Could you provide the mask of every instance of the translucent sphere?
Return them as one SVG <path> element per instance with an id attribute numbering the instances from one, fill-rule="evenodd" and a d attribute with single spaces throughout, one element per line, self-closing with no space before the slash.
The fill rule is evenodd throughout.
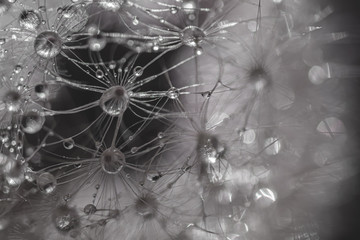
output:
<path id="1" fill-rule="evenodd" d="M 48 98 L 49 94 L 49 88 L 47 84 L 37 84 L 34 88 L 35 93 L 40 99 L 44 99 Z"/>
<path id="2" fill-rule="evenodd" d="M 84 208 L 84 210 L 83 210 L 86 215 L 90 215 L 95 213 L 97 210 L 96 206 L 92 204 L 87 204 Z"/>
<path id="3" fill-rule="evenodd" d="M 71 208 L 67 206 L 63 205 L 64 206 L 60 206 L 55 209 L 52 215 L 52 219 L 56 229 L 62 232 L 68 232 L 73 229 L 77 227 L 79 225 L 80 219 L 75 209 Z"/>
<path id="4" fill-rule="evenodd" d="M 3 100 L 8 111 L 12 112 L 16 112 L 19 111 L 22 105 L 23 100 L 19 92 L 11 90 L 12 91 L 9 91 L 4 95 Z"/>
<path id="5" fill-rule="evenodd" d="M 41 57 L 46 59 L 50 59 L 56 57 L 61 51 L 63 42 L 62 41 L 61 37 L 56 32 L 52 31 L 44 31 L 39 34 L 36 38 L 34 42 L 34 48 L 36 53 Z"/>
<path id="6" fill-rule="evenodd" d="M 31 30 L 35 30 L 39 27 L 41 23 L 41 19 L 39 15 L 35 11 L 31 10 L 23 10 L 19 17 L 19 22 L 20 26 L 26 29 Z"/>
<path id="7" fill-rule="evenodd" d="M 35 109 L 33 109 L 24 114 L 21 122 L 22 128 L 25 133 L 32 134 L 39 132 L 42 128 L 44 124 L 45 120 L 45 118 L 41 113 L 41 112 Z"/>
<path id="8" fill-rule="evenodd" d="M 126 90 L 121 86 L 114 86 L 109 89 L 102 94 L 104 95 L 101 96 L 99 104 L 103 111 L 109 115 L 112 116 L 117 116 L 124 113 L 127 108 L 129 104 L 129 97 Z"/>
<path id="9" fill-rule="evenodd" d="M 173 99 L 173 100 L 178 99 L 178 98 L 180 94 L 179 90 L 173 87 L 169 89 L 166 94 L 168 98 Z"/>
<path id="10" fill-rule="evenodd" d="M 106 46 L 107 42 L 106 38 L 101 36 L 102 35 L 99 35 L 92 37 L 88 40 L 89 44 L 89 49 L 92 51 L 100 51 Z"/>
<path id="11" fill-rule="evenodd" d="M 116 174 L 120 172 L 123 167 L 125 163 L 125 155 L 119 150 L 115 148 L 109 148 L 103 152 L 100 158 L 100 161 L 103 171 L 109 174 Z"/>
<path id="12" fill-rule="evenodd" d="M 40 191 L 46 194 L 50 194 L 54 192 L 56 188 L 57 183 L 56 179 L 51 173 L 45 172 L 41 174 L 40 174 L 38 178 L 37 179 L 37 185 Z"/>
<path id="13" fill-rule="evenodd" d="M 206 36 L 204 32 L 201 28 L 194 26 L 189 26 L 185 28 L 184 28 L 181 34 L 181 39 L 184 45 L 191 47 L 198 47 L 204 40 L 205 36 Z"/>

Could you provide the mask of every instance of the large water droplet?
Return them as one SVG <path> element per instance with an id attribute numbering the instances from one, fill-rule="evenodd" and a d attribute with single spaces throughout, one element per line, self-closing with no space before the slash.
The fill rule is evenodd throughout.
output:
<path id="1" fill-rule="evenodd" d="M 36 109 L 32 109 L 28 111 L 22 116 L 22 120 L 21 123 L 23 131 L 29 134 L 33 134 L 40 131 L 41 130 L 43 126 L 45 121 L 45 117 L 41 114 L 40 110 Z"/>
<path id="2" fill-rule="evenodd" d="M 204 40 L 205 36 L 206 36 L 204 32 L 201 28 L 194 26 L 189 26 L 185 28 L 184 28 L 181 34 L 181 39 L 183 44 L 190 47 L 198 47 Z"/>
<path id="3" fill-rule="evenodd" d="M 103 152 L 100 158 L 100 161 L 102 168 L 106 173 L 111 174 L 116 174 L 120 172 L 123 167 L 125 163 L 125 155 L 119 150 L 115 148 L 109 148 Z"/>
<path id="4" fill-rule="evenodd" d="M 63 147 L 68 150 L 71 150 L 74 146 L 75 144 L 73 139 L 71 138 L 67 138 L 69 139 L 65 139 L 63 142 Z"/>
<path id="5" fill-rule="evenodd" d="M 103 111 L 108 114 L 112 116 L 117 116 L 124 113 L 128 106 L 129 102 L 129 97 L 125 89 L 121 86 L 114 86 L 104 92 L 100 99 L 99 104 Z"/>
<path id="6" fill-rule="evenodd" d="M 31 30 L 35 30 L 39 27 L 41 23 L 41 19 L 39 15 L 39 14 L 32 10 L 23 10 L 19 17 L 19 22 L 20 26 L 26 29 Z"/>
<path id="7" fill-rule="evenodd" d="M 20 110 L 23 102 L 23 100 L 19 92 L 11 90 L 4 95 L 3 100 L 8 111 L 12 112 L 16 112 Z"/>
<path id="8" fill-rule="evenodd" d="M 41 57 L 46 59 L 50 59 L 55 57 L 61 52 L 62 44 L 62 40 L 60 36 L 56 32 L 52 31 L 44 31 L 37 36 L 34 42 L 34 48 L 36 53 Z"/>
<path id="9" fill-rule="evenodd" d="M 78 226 L 80 222 L 80 219 L 75 209 L 69 207 L 65 205 L 58 207 L 54 209 L 54 211 L 52 215 L 52 219 L 54 224 L 57 229 L 58 230 L 62 232 L 68 232 Z"/>
<path id="10" fill-rule="evenodd" d="M 87 204 L 84 208 L 84 210 L 83 210 L 86 215 L 90 215 L 94 214 L 97 210 L 96 206 L 92 204 Z"/>
<path id="11" fill-rule="evenodd" d="M 50 194 L 54 192 L 56 188 L 57 184 L 57 180 L 56 179 L 51 173 L 45 172 L 41 174 L 40 174 L 38 178 L 37 179 L 37 185 L 40 191 L 46 194 Z"/>
<path id="12" fill-rule="evenodd" d="M 48 98 L 49 94 L 49 88 L 47 84 L 37 84 L 34 89 L 35 93 L 40 99 L 44 99 Z"/>

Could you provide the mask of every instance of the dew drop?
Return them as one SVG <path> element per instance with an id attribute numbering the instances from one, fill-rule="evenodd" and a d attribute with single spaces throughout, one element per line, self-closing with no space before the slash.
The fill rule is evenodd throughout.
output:
<path id="1" fill-rule="evenodd" d="M 94 214 L 97 210 L 96 206 L 92 204 L 87 204 L 84 208 L 84 210 L 83 210 L 86 215 L 90 215 Z"/>
<path id="2" fill-rule="evenodd" d="M 170 13 L 173 14 L 179 13 L 178 12 L 178 8 L 176 7 L 171 7 L 170 9 Z"/>
<path id="3" fill-rule="evenodd" d="M 69 139 L 65 139 L 63 142 L 63 147 L 68 150 L 74 149 L 73 148 L 75 144 L 73 139 L 71 138 L 67 138 Z"/>
<path id="4" fill-rule="evenodd" d="M 206 36 L 204 32 L 201 28 L 194 26 L 189 26 L 185 28 L 184 28 L 180 35 L 183 44 L 190 47 L 198 47 L 204 40 L 205 36 Z"/>
<path id="5" fill-rule="evenodd" d="M 125 89 L 121 86 L 114 86 L 104 92 L 100 99 L 99 104 L 103 111 L 109 115 L 112 116 L 117 116 L 124 113 L 126 110 L 128 106 L 129 102 L 129 97 Z"/>
<path id="6" fill-rule="evenodd" d="M 8 111 L 12 112 L 16 112 L 20 110 L 23 102 L 23 100 L 19 92 L 11 90 L 5 94 L 3 98 L 3 102 L 4 102 L 6 107 Z"/>
<path id="7" fill-rule="evenodd" d="M 41 57 L 46 59 L 50 59 L 55 57 L 61 52 L 62 46 L 62 40 L 58 33 L 51 31 L 44 31 L 37 36 L 34 42 L 34 48 L 36 53 Z"/>
<path id="8" fill-rule="evenodd" d="M 143 68 L 140 66 L 136 66 L 133 70 L 135 76 L 138 77 L 142 76 L 143 72 Z"/>
<path id="9" fill-rule="evenodd" d="M 269 155 L 277 155 L 280 151 L 282 146 L 280 140 L 277 138 L 271 137 L 267 139 L 266 139 L 264 144 L 265 152 Z"/>
<path id="10" fill-rule="evenodd" d="M 155 171 L 149 171 L 147 174 L 147 180 L 151 182 L 155 182 L 159 180 L 162 176 L 159 172 Z"/>
<path id="11" fill-rule="evenodd" d="M 30 110 L 22 116 L 21 125 L 24 132 L 29 134 L 33 134 L 39 132 L 42 128 L 45 122 L 45 118 L 44 116 L 39 110 L 35 109 L 32 109 Z"/>
<path id="12" fill-rule="evenodd" d="M 54 192 L 56 188 L 57 184 L 56 178 L 50 173 L 46 172 L 45 172 L 41 174 L 40 174 L 37 179 L 37 185 L 40 191 L 46 194 L 50 194 Z"/>
<path id="13" fill-rule="evenodd" d="M 100 161 L 103 171 L 109 174 L 115 174 L 119 173 L 122 169 L 125 163 L 125 156 L 120 150 L 113 148 L 109 148 L 103 152 L 100 158 Z"/>
<path id="14" fill-rule="evenodd" d="M 91 51 L 100 51 L 105 47 L 107 43 L 106 38 L 102 37 L 99 35 L 97 36 L 95 36 L 89 39 L 89 47 Z"/>
<path id="15" fill-rule="evenodd" d="M 77 227 L 79 225 L 80 219 L 75 209 L 69 207 L 65 205 L 63 205 L 54 209 L 54 210 L 52 214 L 52 220 L 57 230 L 61 232 L 68 232 L 73 229 Z"/>
<path id="16" fill-rule="evenodd" d="M 14 69 L 14 71 L 17 75 L 18 74 L 21 72 L 22 68 L 22 66 L 20 65 L 16 65 Z"/>
<path id="17" fill-rule="evenodd" d="M 346 129 L 344 123 L 339 119 L 335 117 L 328 117 L 323 120 L 318 124 L 317 129 L 318 132 L 330 138 L 333 138 L 341 136 L 345 137 L 346 135 Z"/>
<path id="18" fill-rule="evenodd" d="M 166 94 L 168 98 L 173 99 L 173 100 L 178 99 L 178 98 L 180 94 L 179 90 L 176 88 L 173 87 L 169 89 Z"/>
<path id="19" fill-rule="evenodd" d="M 314 66 L 310 68 L 308 75 L 308 77 L 311 83 L 313 83 L 315 85 L 319 85 L 323 83 L 328 77 L 327 73 L 326 72 L 323 67 L 318 66 Z"/>
<path id="20" fill-rule="evenodd" d="M 134 16 L 136 17 L 133 17 L 132 24 L 134 25 L 138 25 L 139 23 L 138 17 Z"/>
<path id="21" fill-rule="evenodd" d="M 96 72 L 96 77 L 100 79 L 102 79 L 104 76 L 104 72 L 102 70 L 98 69 Z"/>
<path id="22" fill-rule="evenodd" d="M 31 30 L 35 30 L 40 26 L 41 22 L 41 20 L 39 14 L 32 10 L 23 10 L 19 17 L 19 22 L 20 26 L 26 29 Z"/>
<path id="23" fill-rule="evenodd" d="M 49 88 L 47 84 L 38 84 L 34 87 L 34 91 L 38 98 L 39 97 L 40 99 L 44 99 L 48 98 L 49 94 Z"/>
<path id="24" fill-rule="evenodd" d="M 138 151 L 138 147 L 132 147 L 130 151 L 132 152 L 130 153 L 134 153 L 133 154 L 137 152 Z"/>

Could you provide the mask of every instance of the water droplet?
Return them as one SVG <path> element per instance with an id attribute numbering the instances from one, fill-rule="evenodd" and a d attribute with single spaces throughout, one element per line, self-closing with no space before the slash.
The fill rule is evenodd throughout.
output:
<path id="1" fill-rule="evenodd" d="M 273 137 L 269 137 L 271 138 L 266 139 L 264 144 L 265 152 L 269 155 L 277 155 L 280 151 L 282 146 L 280 140 L 280 139 Z"/>
<path id="2" fill-rule="evenodd" d="M 84 208 L 84 210 L 83 210 L 86 215 L 90 215 L 94 214 L 97 210 L 96 206 L 92 204 L 87 204 Z"/>
<path id="3" fill-rule="evenodd" d="M 46 59 L 50 59 L 55 57 L 61 52 L 62 46 L 62 40 L 58 33 L 51 31 L 44 31 L 37 36 L 34 42 L 34 48 L 36 53 L 41 57 Z"/>
<path id="4" fill-rule="evenodd" d="M 19 22 L 20 26 L 26 29 L 31 30 L 35 30 L 40 26 L 41 22 L 41 20 L 39 14 L 32 10 L 25 10 L 23 11 L 22 11 L 19 17 Z"/>
<path id="5" fill-rule="evenodd" d="M 54 209 L 54 210 L 52 214 L 52 220 L 57 230 L 61 232 L 68 232 L 73 229 L 77 227 L 79 225 L 80 219 L 75 209 L 69 207 L 65 205 L 63 205 Z"/>
<path id="6" fill-rule="evenodd" d="M 91 51 L 100 51 L 105 47 L 107 43 L 106 38 L 103 37 L 99 35 L 98 35 L 96 36 L 95 36 L 89 39 L 89 47 Z"/>
<path id="7" fill-rule="evenodd" d="M 176 7 L 171 7 L 170 9 L 170 13 L 173 14 L 179 13 L 178 12 L 178 8 Z"/>
<path id="8" fill-rule="evenodd" d="M 153 182 L 155 182 L 159 180 L 162 176 L 159 172 L 155 171 L 149 171 L 147 174 L 147 180 Z"/>
<path id="9" fill-rule="evenodd" d="M 173 99 L 173 100 L 178 99 L 178 98 L 180 94 L 179 90 L 176 88 L 173 87 L 169 89 L 166 94 L 168 98 Z"/>
<path id="10" fill-rule="evenodd" d="M 37 179 L 37 185 L 40 191 L 46 194 L 50 194 L 54 192 L 56 188 L 57 184 L 56 178 L 50 173 L 46 172 L 45 172 L 41 174 L 40 174 Z"/>
<path id="11" fill-rule="evenodd" d="M 23 100 L 19 92 L 11 90 L 5 94 L 3 98 L 3 102 L 4 102 L 6 107 L 8 111 L 12 112 L 16 112 L 20 110 L 23 102 Z"/>
<path id="12" fill-rule="evenodd" d="M 6 43 L 6 39 L 4 38 L 0 38 L 0 45 L 4 45 Z"/>
<path id="13" fill-rule="evenodd" d="M 117 116 L 124 113 L 126 110 L 128 106 L 129 102 L 129 97 L 125 89 L 121 86 L 114 86 L 104 92 L 100 99 L 99 104 L 103 111 L 111 116 Z"/>
<path id="14" fill-rule="evenodd" d="M 67 138 L 69 139 L 65 139 L 63 142 L 63 147 L 68 150 L 74 149 L 73 148 L 75 144 L 73 139 L 71 138 Z"/>
<path id="15" fill-rule="evenodd" d="M 134 16 L 132 22 L 133 25 L 138 25 L 139 23 L 138 17 Z"/>
<path id="16" fill-rule="evenodd" d="M 135 76 L 138 77 L 142 76 L 143 72 L 143 68 L 140 66 L 136 66 L 133 70 Z"/>
<path id="17" fill-rule="evenodd" d="M 138 147 L 132 147 L 131 149 L 131 153 L 133 153 L 133 154 L 137 152 L 138 151 Z"/>
<path id="18" fill-rule="evenodd" d="M 44 99 L 48 98 L 49 94 L 49 88 L 47 84 L 37 84 L 34 88 L 35 93 L 40 99 Z"/>
<path id="19" fill-rule="evenodd" d="M 109 64 L 109 68 L 112 70 L 116 68 L 116 62 L 115 61 L 111 61 Z"/>
<path id="20" fill-rule="evenodd" d="M 98 69 L 96 72 L 96 77 L 100 79 L 102 79 L 104 76 L 104 72 L 102 70 Z"/>
<path id="21" fill-rule="evenodd" d="M 21 124 L 23 131 L 29 134 L 33 134 L 39 132 L 42 128 L 45 122 L 45 118 L 44 116 L 39 110 L 35 109 L 32 109 L 28 111 L 22 116 L 21 123 Z"/>
<path id="22" fill-rule="evenodd" d="M 181 39 L 183 44 L 190 47 L 198 47 L 204 40 L 204 39 L 206 36 L 204 32 L 201 28 L 194 26 L 189 26 L 185 28 L 184 28 L 181 34 Z"/>
<path id="23" fill-rule="evenodd" d="M 240 137 L 243 143 L 248 144 L 248 145 L 253 143 L 254 142 L 256 138 L 256 134 L 254 130 L 252 129 L 248 129 L 250 130 L 242 131 L 241 130 Z"/>
<path id="24" fill-rule="evenodd" d="M 327 73 L 326 72 L 323 67 L 318 66 L 314 66 L 309 70 L 308 77 L 311 83 L 313 83 L 315 85 L 319 85 L 323 83 L 328 77 Z"/>
<path id="25" fill-rule="evenodd" d="M 119 173 L 122 169 L 125 163 L 125 156 L 120 150 L 113 148 L 109 148 L 103 152 L 100 158 L 100 161 L 102 168 L 106 173 L 111 174 L 115 174 Z"/>
<path id="26" fill-rule="evenodd" d="M 16 65 L 14 69 L 14 71 L 17 75 L 18 74 L 21 72 L 22 68 L 22 66 L 20 65 Z"/>
<path id="27" fill-rule="evenodd" d="M 317 127 L 317 131 L 322 134 L 330 138 L 332 138 L 340 136 L 346 136 L 345 131 L 346 133 L 346 129 L 344 123 L 339 119 L 335 117 L 328 117 L 320 122 Z"/>

